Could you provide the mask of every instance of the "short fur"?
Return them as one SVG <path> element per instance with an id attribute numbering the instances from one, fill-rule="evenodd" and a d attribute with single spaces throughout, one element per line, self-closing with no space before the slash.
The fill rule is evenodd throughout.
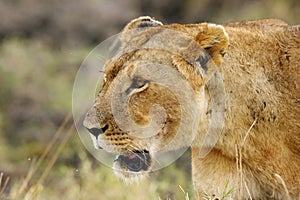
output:
<path id="1" fill-rule="evenodd" d="M 97 139 L 96 143 L 107 151 L 123 154 L 129 150 L 144 149 L 155 152 L 161 148 L 162 144 L 175 140 L 167 150 L 171 150 L 190 145 L 192 150 L 192 173 L 197 199 L 201 199 L 203 194 L 218 195 L 227 183 L 229 188 L 234 188 L 233 197 L 239 196 L 245 199 L 250 198 L 245 186 L 246 184 L 252 199 L 295 199 L 300 198 L 300 91 L 300 26 L 290 26 L 279 20 L 264 20 L 232 23 L 221 25 L 216 25 L 207 23 L 183 25 L 177 24 L 165 25 L 148 17 L 142 17 L 132 21 L 125 28 L 121 39 L 125 50 L 133 44 L 140 48 L 149 44 L 150 38 L 159 37 L 162 29 L 170 29 L 182 33 L 194 41 L 209 53 L 210 58 L 203 72 L 197 72 L 188 59 L 195 60 L 194 51 L 180 52 L 181 56 L 175 55 L 164 50 L 143 49 L 126 53 L 119 57 L 108 62 L 105 68 L 106 80 L 93 108 L 88 113 L 84 123 L 87 128 L 101 128 L 108 124 L 108 130 Z M 123 75 L 127 73 L 129 86 L 132 80 L 132 69 L 139 66 L 141 61 L 158 62 L 170 66 L 180 72 L 192 87 L 194 92 L 194 97 L 199 104 L 199 131 L 191 146 L 188 138 L 191 131 L 188 127 L 192 119 L 186 119 L 183 132 L 177 138 L 173 135 L 178 132 L 180 119 L 186 112 L 193 113 L 192 109 L 187 111 L 179 109 L 180 101 L 168 90 L 150 82 L 143 85 L 139 90 L 133 89 L 129 103 L 129 109 L 134 121 L 138 124 L 143 125 L 150 123 L 151 115 L 150 109 L 154 102 L 163 107 L 167 117 L 165 121 L 158 119 L 157 123 L 164 126 L 154 137 L 143 139 L 136 138 L 131 134 L 126 133 L 118 126 L 114 117 L 111 113 L 111 99 L 114 89 Z M 210 97 L 206 85 L 211 78 L 215 70 L 209 63 L 214 62 L 223 78 L 226 95 L 226 114 L 225 125 L 216 144 L 210 153 L 204 159 L 199 156 L 204 134 L 207 130 L 209 122 Z M 242 190 L 238 192 L 240 181 L 240 174 L 236 164 L 237 147 L 241 149 L 242 167 Z M 121 176 L 129 178 L 140 174 L 132 175 L 125 170 L 121 171 Z M 246 135 L 251 125 L 253 126 L 248 135 Z M 174 47 L 171 52 L 180 51 Z"/>

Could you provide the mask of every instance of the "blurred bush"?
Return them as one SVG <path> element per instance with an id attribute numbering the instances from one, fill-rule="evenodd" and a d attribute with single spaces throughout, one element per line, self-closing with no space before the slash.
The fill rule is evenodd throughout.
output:
<path id="1" fill-rule="evenodd" d="M 192 23 L 206 21 L 213 21 L 217 23 L 263 18 L 279 18 L 285 20 L 289 23 L 299 23 L 300 4 L 298 0 L 268 0 L 264 1 L 254 0 L 228 0 L 224 1 L 220 0 L 188 0 L 184 1 L 178 0 L 145 0 L 141 1 L 137 0 L 100 0 L 102 1 L 90 0 L 83 1 L 79 0 L 2 0 L 0 3 L 0 37 L 4 38 L 12 36 L 16 36 L 28 38 L 39 38 L 45 42 L 62 46 L 69 43 L 75 45 L 84 42 L 99 42 L 110 35 L 118 33 L 127 22 L 136 17 L 142 15 L 149 15 L 154 17 L 167 23 Z"/>
<path id="2" fill-rule="evenodd" d="M 105 1 L 85 0 L 87 1 L 75 0 L 17 0 L 13 1 L 9 0 L 0 1 L 0 35 L 4 38 L 12 35 L 27 38 L 38 38 L 51 44 L 62 46 L 68 44 L 76 44 L 86 42 L 90 42 L 96 40 L 98 43 L 103 37 L 107 37 L 111 34 L 118 32 L 118 28 L 127 22 L 128 19 L 133 18 L 139 14 L 134 7 L 137 1 L 133 0 Z"/>

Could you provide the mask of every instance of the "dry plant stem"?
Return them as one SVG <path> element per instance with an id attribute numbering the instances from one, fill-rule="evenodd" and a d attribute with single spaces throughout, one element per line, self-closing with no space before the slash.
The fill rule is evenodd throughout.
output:
<path id="1" fill-rule="evenodd" d="M 4 193 L 5 189 L 6 188 L 8 183 L 10 179 L 9 177 L 6 178 L 4 183 L 2 187 L 3 174 L 1 171 L 0 178 L 0 198 L 1 200 Z"/>
<path id="2" fill-rule="evenodd" d="M 0 190 L 2 187 L 2 182 L 3 176 L 3 172 L 1 172 L 0 175 Z"/>
<path id="3" fill-rule="evenodd" d="M 243 188 L 242 184 L 243 180 L 241 179 L 243 178 L 242 173 L 242 169 L 241 167 L 242 165 L 241 150 L 238 144 L 236 144 L 236 165 L 238 176 L 238 198 L 236 199 L 240 200 L 242 195 L 242 186 Z"/>
<path id="4" fill-rule="evenodd" d="M 239 182 L 240 186 L 239 184 L 240 188 L 240 193 L 242 197 L 243 195 L 243 180 L 244 182 L 243 178 L 243 174 L 242 163 L 242 154 L 241 149 L 243 148 L 238 148 L 239 152 L 239 167 L 240 175 L 239 173 L 240 180 Z"/>
<path id="5" fill-rule="evenodd" d="M 185 192 L 181 185 L 178 185 L 178 186 L 183 193 L 185 193 Z"/>
<path id="6" fill-rule="evenodd" d="M 185 192 L 185 191 L 182 187 L 181 185 L 178 185 L 181 190 L 185 195 L 185 200 L 189 200 L 189 196 L 187 192 Z"/>
<path id="7" fill-rule="evenodd" d="M 69 128 L 66 135 L 60 143 L 54 154 L 49 161 L 46 168 L 43 172 L 41 176 L 35 185 L 31 187 L 27 193 L 26 194 L 24 199 L 26 200 L 29 199 L 37 199 L 37 195 L 39 191 L 40 187 L 41 189 L 42 187 L 43 182 L 48 175 L 53 166 L 62 150 L 70 138 L 74 130 L 74 124 L 72 124 Z"/>
<path id="8" fill-rule="evenodd" d="M 236 144 L 236 164 L 238 176 L 238 200 L 240 200 L 243 195 L 243 183 L 244 183 L 246 190 L 250 199 L 252 199 L 251 195 L 245 181 L 243 179 L 242 159 L 242 149 L 243 149 L 247 139 L 250 133 L 250 132 L 254 126 L 257 122 L 257 118 L 255 118 L 255 119 L 248 130 L 247 131 L 243 140 L 241 144 L 241 145 Z"/>
<path id="9" fill-rule="evenodd" d="M 252 124 L 246 133 L 246 134 L 241 144 L 242 149 L 243 148 L 247 138 L 248 138 L 250 132 L 252 128 L 253 128 L 257 121 L 257 118 L 255 118 L 254 122 Z"/>
<path id="10" fill-rule="evenodd" d="M 17 193 L 14 194 L 16 195 L 12 198 L 16 198 L 16 196 L 19 196 L 24 192 L 28 185 L 31 179 L 35 173 L 36 169 L 37 171 L 36 163 L 36 159 L 33 159 L 31 163 L 26 177 L 22 183 L 22 184 L 19 189 Z"/>
<path id="11" fill-rule="evenodd" d="M 61 134 L 67 123 L 71 118 L 72 114 L 70 113 L 68 113 L 63 122 L 58 129 L 50 142 L 47 146 L 45 150 L 41 156 L 38 160 L 37 162 L 30 171 L 26 177 L 18 191 L 18 196 L 19 196 L 24 192 L 28 185 L 28 184 L 35 173 L 36 171 L 42 163 L 54 145 L 58 138 Z"/>
<path id="12" fill-rule="evenodd" d="M 252 200 L 252 198 L 248 187 L 245 181 L 244 180 L 244 185 L 248 194 L 250 200 Z"/>
<path id="13" fill-rule="evenodd" d="M 285 182 L 279 174 L 276 173 L 274 174 L 277 179 L 280 180 L 280 181 L 284 188 L 287 195 L 287 200 L 291 200 L 291 198 L 289 194 L 289 192 L 285 183 Z"/>
<path id="14" fill-rule="evenodd" d="M 58 157 L 62 150 L 65 146 L 68 141 L 73 133 L 74 133 L 74 124 L 72 124 L 69 128 L 66 135 L 65 136 L 59 145 L 57 149 L 54 154 L 49 161 L 46 168 L 45 169 L 39 180 L 38 180 L 36 185 L 42 185 L 45 179 L 48 175 L 51 169 L 55 163 Z"/>

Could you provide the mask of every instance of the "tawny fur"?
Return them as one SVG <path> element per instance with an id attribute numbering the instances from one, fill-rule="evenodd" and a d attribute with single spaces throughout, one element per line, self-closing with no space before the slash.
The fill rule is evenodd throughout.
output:
<path id="1" fill-rule="evenodd" d="M 209 195 L 219 194 L 228 182 L 228 188 L 236 188 L 233 197 L 237 198 L 238 192 L 239 172 L 236 166 L 236 147 L 241 147 L 243 185 L 247 185 L 252 199 L 296 199 L 300 197 L 300 125 L 299 121 L 300 113 L 300 26 L 290 26 L 279 20 L 265 20 L 225 24 L 221 26 L 207 23 L 183 25 L 178 24 L 164 25 L 147 17 L 135 20 L 125 27 L 122 38 L 125 47 L 130 45 L 131 38 L 137 38 L 133 44 L 143 46 L 161 27 L 178 31 L 197 42 L 202 48 L 206 49 L 222 76 L 226 94 L 226 114 L 225 125 L 217 143 L 209 154 L 203 158 L 199 156 L 203 138 L 203 132 L 207 131 L 209 119 L 208 113 L 210 95 L 205 91 L 205 85 L 211 76 L 210 70 L 199 76 L 184 58 L 175 56 L 163 51 L 145 50 L 125 54 L 120 58 L 107 62 L 106 73 L 107 80 L 97 99 L 94 107 L 89 113 L 85 121 L 85 126 L 102 128 L 108 122 L 112 128 L 101 139 L 105 142 L 100 142 L 105 150 L 121 153 L 134 146 L 140 148 L 144 147 L 151 148 L 159 143 L 173 139 L 172 134 L 177 131 L 178 124 L 176 112 L 178 101 L 165 90 L 150 84 L 147 91 L 137 96 L 133 96 L 130 104 L 131 112 L 137 123 L 146 124 L 149 120 L 149 108 L 152 102 L 160 102 L 167 111 L 167 116 L 172 116 L 161 133 L 156 139 L 140 141 L 125 133 L 117 127 L 110 112 L 110 98 L 112 94 L 109 88 L 114 86 L 114 79 L 122 73 L 130 73 L 130 64 L 135 63 L 140 60 L 154 61 L 168 65 L 179 71 L 187 80 L 202 101 L 199 132 L 191 146 L 192 152 L 192 168 L 193 180 L 197 198 L 200 199 L 205 193 Z M 187 140 L 189 132 L 184 132 L 171 149 L 174 149 L 188 145 Z M 151 31 L 145 32 L 139 31 L 129 32 L 142 23 L 145 27 L 150 27 Z M 249 198 L 244 186 L 240 194 L 243 199 Z M 288 195 L 282 182 L 274 174 L 279 174 L 287 187 Z M 183 53 L 187 57 L 194 57 L 189 51 Z M 254 122 L 254 125 L 246 138 L 247 131 Z M 174 106 L 168 108 L 168 103 Z"/>

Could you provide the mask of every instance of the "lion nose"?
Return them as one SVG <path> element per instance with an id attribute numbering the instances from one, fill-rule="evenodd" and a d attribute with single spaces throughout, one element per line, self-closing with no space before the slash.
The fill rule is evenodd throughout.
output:
<path id="1" fill-rule="evenodd" d="M 96 137 L 97 137 L 102 134 L 108 129 L 108 125 L 106 125 L 102 128 L 94 128 L 88 129 L 89 132 Z"/>

